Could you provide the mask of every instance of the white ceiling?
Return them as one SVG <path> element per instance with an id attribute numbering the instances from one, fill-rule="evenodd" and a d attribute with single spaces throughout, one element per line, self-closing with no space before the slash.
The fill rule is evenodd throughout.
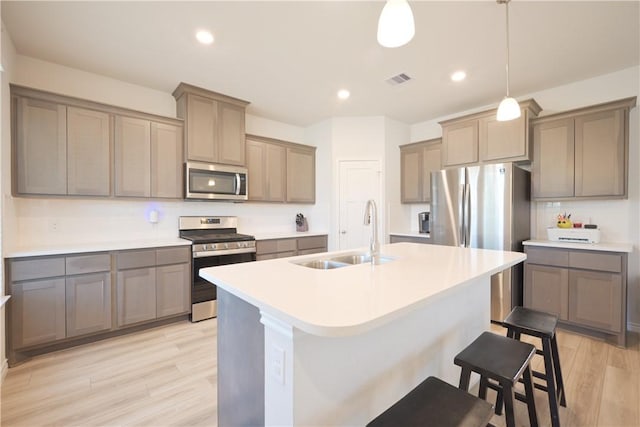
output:
<path id="1" fill-rule="evenodd" d="M 19 53 L 171 93 L 181 81 L 252 102 L 247 112 L 303 127 L 334 116 L 385 116 L 410 124 L 497 102 L 505 95 L 505 7 L 493 1 L 410 1 L 415 17 L 416 36 L 408 45 L 394 49 L 381 48 L 376 41 L 377 20 L 384 3 L 380 1 L 331 1 L 123 2 L 46 2 L 2 0 L 1 17 Z M 640 54 L 640 1 L 512 1 L 510 5 L 511 35 L 511 93 L 514 97 L 638 65 Z M 208 47 L 195 42 L 194 33 L 199 28 L 211 29 L 217 40 Z M 409 74 L 414 80 L 400 86 L 390 86 L 384 80 L 399 73 Z M 453 84 L 448 76 L 457 69 L 465 69 L 469 77 L 463 83 Z M 335 95 L 339 88 L 348 88 L 352 95 L 347 101 L 339 101 Z"/>

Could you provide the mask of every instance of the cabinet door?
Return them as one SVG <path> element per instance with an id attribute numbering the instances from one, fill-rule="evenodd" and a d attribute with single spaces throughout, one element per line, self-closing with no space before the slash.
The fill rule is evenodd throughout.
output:
<path id="1" fill-rule="evenodd" d="M 117 322 L 118 326 L 123 326 L 156 318 L 156 271 L 155 267 L 118 271 L 117 275 Z"/>
<path id="2" fill-rule="evenodd" d="M 117 116 L 115 126 L 115 196 L 150 197 L 150 121 L 122 116 Z"/>
<path id="3" fill-rule="evenodd" d="M 67 107 L 67 166 L 68 194 L 75 195 L 109 196 L 110 192 L 110 167 L 111 163 L 110 150 L 110 119 L 107 113 L 71 107 Z"/>
<path id="4" fill-rule="evenodd" d="M 422 200 L 425 202 L 431 202 L 431 173 L 441 170 L 441 144 L 433 144 L 424 148 L 422 174 Z"/>
<path id="5" fill-rule="evenodd" d="M 569 270 L 564 268 L 550 267 L 532 264 L 525 264 L 524 301 L 524 306 L 536 310 L 542 311 L 556 315 L 562 320 L 568 320 L 568 297 L 569 293 L 568 282 Z"/>
<path id="6" fill-rule="evenodd" d="M 221 163 L 245 166 L 245 109 L 236 105 L 218 102 L 218 130 L 217 134 L 218 150 L 218 162 Z"/>
<path id="7" fill-rule="evenodd" d="M 534 125 L 533 135 L 534 141 L 534 159 L 532 169 L 532 198 L 558 198 L 574 196 L 574 126 L 573 119 L 560 119 Z"/>
<path id="8" fill-rule="evenodd" d="M 267 191 L 267 200 L 277 202 L 283 202 L 286 200 L 287 178 L 287 154 L 286 149 L 282 146 L 271 144 L 267 144 L 266 149 L 266 169 Z M 305 185 L 314 187 L 311 191 L 307 186 L 304 197 L 315 199 L 315 174 L 311 178 L 310 174 L 314 172 L 307 171 L 306 177 L 307 181 Z"/>
<path id="9" fill-rule="evenodd" d="M 67 336 L 71 337 L 111 329 L 111 274 L 107 272 L 100 273 L 66 277 L 66 308 Z"/>
<path id="10" fill-rule="evenodd" d="M 495 114 L 480 119 L 479 124 L 479 144 L 481 161 L 485 161 L 490 162 L 498 160 L 529 160 L 526 133 L 527 113 L 522 111 L 522 115 L 517 119 L 504 122 L 497 121 Z"/>
<path id="11" fill-rule="evenodd" d="M 216 132 L 218 113 L 217 109 L 218 105 L 215 101 L 208 98 L 192 94 L 187 94 L 187 118 L 186 123 L 187 131 L 186 135 L 187 153 L 187 160 L 210 162 L 218 162 L 216 142 L 217 136 Z"/>
<path id="12" fill-rule="evenodd" d="M 166 198 L 175 198 L 182 199 L 184 191 L 183 176 L 183 128 L 180 126 L 151 122 L 151 197 Z"/>
<path id="13" fill-rule="evenodd" d="M 575 197 L 604 196 L 625 196 L 626 163 L 625 158 L 625 115 L 624 110 L 612 110 L 575 117 Z"/>
<path id="14" fill-rule="evenodd" d="M 21 194 L 46 194 L 63 195 L 67 194 L 66 107 L 55 103 L 24 98 L 17 98 L 16 114 L 16 144 L 15 144 L 17 164 L 15 175 L 17 182 L 17 192 Z"/>
<path id="15" fill-rule="evenodd" d="M 156 268 L 157 281 L 156 286 L 156 313 L 158 318 L 166 316 L 184 313 L 188 313 L 190 309 L 190 264 L 178 264 L 174 265 L 162 266 Z"/>
<path id="16" fill-rule="evenodd" d="M 58 278 L 24 282 L 17 284 L 12 284 L 11 317 L 11 324 L 12 340 L 14 349 L 55 341 L 66 337 L 65 314 L 65 278 Z"/>
<path id="17" fill-rule="evenodd" d="M 401 149 L 401 203 L 414 203 L 423 201 L 423 157 L 424 149 L 421 145 L 416 147 L 404 148 Z"/>
<path id="18" fill-rule="evenodd" d="M 264 201 L 268 200 L 267 183 L 267 167 L 266 152 L 267 144 L 259 141 L 248 140 L 246 142 L 246 159 L 249 179 L 248 180 L 248 200 L 253 201 Z"/>
<path id="19" fill-rule="evenodd" d="M 599 272 L 593 272 L 577 270 L 571 270 L 569 274 L 569 320 L 579 324 L 608 331 L 617 332 L 622 331 L 622 279 L 620 274 Z"/>
<path id="20" fill-rule="evenodd" d="M 286 198 L 287 202 L 308 203 L 315 203 L 315 149 L 298 148 L 286 147 L 286 159 L 287 179 Z"/>
<path id="21" fill-rule="evenodd" d="M 471 120 L 443 127 L 443 138 L 442 147 L 443 153 L 442 160 L 443 166 L 452 166 L 470 164 L 478 162 L 478 120 Z"/>

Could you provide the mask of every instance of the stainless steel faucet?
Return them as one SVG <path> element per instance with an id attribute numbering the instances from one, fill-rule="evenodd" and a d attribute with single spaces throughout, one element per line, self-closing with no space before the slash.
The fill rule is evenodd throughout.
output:
<path id="1" fill-rule="evenodd" d="M 371 257 L 372 264 L 376 264 L 379 257 L 380 244 L 378 239 L 377 220 L 377 208 L 374 200 L 371 199 L 366 202 L 365 208 L 364 221 L 364 225 L 371 225 L 371 230 L 370 245 L 369 249 Z"/>

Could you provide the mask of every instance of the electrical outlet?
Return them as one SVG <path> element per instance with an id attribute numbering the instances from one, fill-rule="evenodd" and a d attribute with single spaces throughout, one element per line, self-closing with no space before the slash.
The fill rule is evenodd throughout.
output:
<path id="1" fill-rule="evenodd" d="M 272 345 L 272 358 L 271 367 L 272 375 L 276 381 L 277 381 L 281 384 L 285 385 L 285 373 L 284 375 L 285 367 L 285 350 L 275 345 Z"/>

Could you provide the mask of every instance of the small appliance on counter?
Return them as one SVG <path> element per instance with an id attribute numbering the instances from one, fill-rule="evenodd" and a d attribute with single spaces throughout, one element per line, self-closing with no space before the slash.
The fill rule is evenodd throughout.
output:
<path id="1" fill-rule="evenodd" d="M 547 232 L 548 240 L 561 242 L 584 243 L 600 243 L 600 230 L 596 228 L 568 228 L 548 227 Z"/>
<path id="2" fill-rule="evenodd" d="M 428 212 L 422 212 L 418 214 L 419 221 L 418 219 L 419 225 L 419 233 L 425 234 L 430 232 L 430 227 L 429 223 L 430 213 Z"/>
<path id="3" fill-rule="evenodd" d="M 308 231 L 308 224 L 307 220 L 302 213 L 298 213 L 296 216 L 296 231 L 299 232 L 304 232 Z"/>

